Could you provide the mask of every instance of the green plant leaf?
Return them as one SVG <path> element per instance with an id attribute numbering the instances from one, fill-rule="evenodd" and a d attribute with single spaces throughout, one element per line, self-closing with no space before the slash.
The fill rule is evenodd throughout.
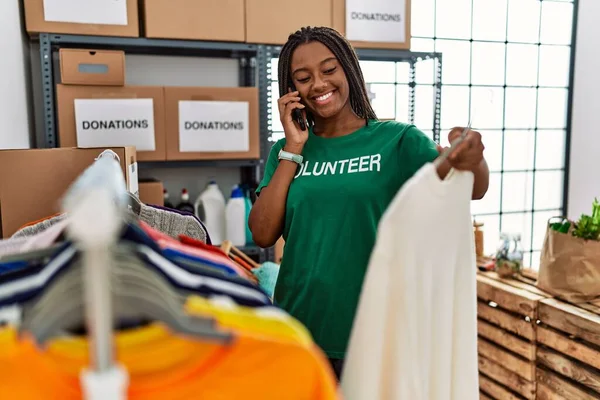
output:
<path id="1" fill-rule="evenodd" d="M 595 198 L 593 205 L 592 217 L 583 213 L 579 220 L 575 224 L 572 235 L 586 240 L 600 240 L 600 204 Z"/>

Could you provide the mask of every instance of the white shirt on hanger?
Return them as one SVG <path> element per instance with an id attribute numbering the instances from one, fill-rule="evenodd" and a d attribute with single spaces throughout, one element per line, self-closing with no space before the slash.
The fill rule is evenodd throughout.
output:
<path id="1" fill-rule="evenodd" d="M 438 176 L 434 165 L 430 163 L 421 168 L 400 190 L 380 220 L 377 240 L 370 259 L 354 323 L 341 382 L 342 390 L 346 400 L 479 400 L 477 353 L 476 267 L 470 209 L 470 203 L 474 178 L 471 172 L 453 171 L 443 182 Z"/>

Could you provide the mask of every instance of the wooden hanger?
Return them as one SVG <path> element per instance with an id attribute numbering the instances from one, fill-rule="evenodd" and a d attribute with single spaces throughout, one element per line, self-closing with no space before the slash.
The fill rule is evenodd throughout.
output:
<path id="1" fill-rule="evenodd" d="M 231 241 L 225 240 L 221 245 L 221 250 L 227 255 L 235 261 L 237 257 L 242 260 L 247 264 L 253 269 L 261 267 L 259 264 L 253 260 L 247 255 L 242 251 L 236 247 L 232 245 Z M 246 269 L 249 269 L 245 265 L 238 263 L 239 265 Z"/>

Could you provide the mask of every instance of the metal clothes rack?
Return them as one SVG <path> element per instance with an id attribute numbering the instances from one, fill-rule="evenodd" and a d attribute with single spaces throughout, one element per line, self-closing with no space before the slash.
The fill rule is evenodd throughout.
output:
<path id="1" fill-rule="evenodd" d="M 241 167 L 242 182 L 250 182 L 257 181 L 263 176 L 264 168 L 271 146 L 272 128 L 269 123 L 272 113 L 271 106 L 274 95 L 271 90 L 272 77 L 270 66 L 272 59 L 278 57 L 281 47 L 261 44 L 224 42 L 93 36 L 41 33 L 39 37 L 41 62 L 41 76 L 43 95 L 44 134 L 43 143 L 38 143 L 38 147 L 58 147 L 58 139 L 56 123 L 56 110 L 55 85 L 60 82 L 60 67 L 58 59 L 58 50 L 62 48 L 113 49 L 122 50 L 130 54 L 173 55 L 199 57 L 233 58 L 239 60 L 239 86 L 257 86 L 259 91 L 260 133 L 260 160 L 217 160 L 140 162 L 140 168 L 165 167 Z M 433 110 L 433 139 L 438 143 L 440 139 L 441 92 L 442 54 L 433 52 L 413 52 L 405 50 L 371 49 L 355 49 L 361 60 L 404 62 L 409 63 L 409 75 L 408 79 L 409 93 L 409 122 L 413 124 L 416 110 L 420 105 L 416 102 L 415 90 L 417 86 L 416 77 L 416 67 L 423 60 L 435 60 L 435 67 L 433 85 L 434 89 Z M 242 247 L 242 251 L 251 256 L 257 257 L 259 262 L 274 261 L 274 248 Z"/>

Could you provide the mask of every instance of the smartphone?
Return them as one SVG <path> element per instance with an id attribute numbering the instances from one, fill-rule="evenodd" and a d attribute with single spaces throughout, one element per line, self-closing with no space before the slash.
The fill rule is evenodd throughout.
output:
<path id="1" fill-rule="evenodd" d="M 297 122 L 300 127 L 301 130 L 305 131 L 307 127 L 306 126 L 306 121 L 303 117 L 302 111 L 299 109 L 294 109 L 292 112 L 292 118 Z M 296 89 L 294 85 L 293 84 L 289 91 L 296 91 Z"/>
<path id="2" fill-rule="evenodd" d="M 299 125 L 301 130 L 305 131 L 306 129 L 306 122 L 304 118 L 300 109 L 294 109 L 292 112 L 292 116 L 294 119 Z"/>

